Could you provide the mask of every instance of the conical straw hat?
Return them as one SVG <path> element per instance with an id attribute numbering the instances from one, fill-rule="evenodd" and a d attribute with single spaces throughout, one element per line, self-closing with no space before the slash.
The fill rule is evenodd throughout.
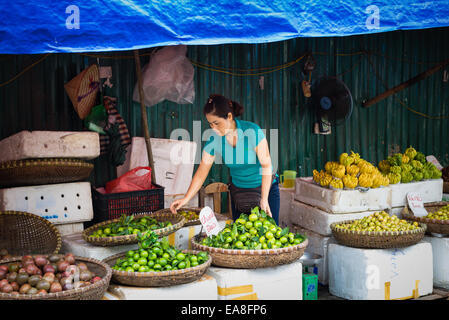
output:
<path id="1" fill-rule="evenodd" d="M 81 120 L 85 118 L 89 115 L 91 110 L 95 103 L 100 84 L 99 77 L 99 71 L 97 65 L 93 64 L 84 70 L 74 78 L 64 85 L 66 91 L 77 113 Z"/>

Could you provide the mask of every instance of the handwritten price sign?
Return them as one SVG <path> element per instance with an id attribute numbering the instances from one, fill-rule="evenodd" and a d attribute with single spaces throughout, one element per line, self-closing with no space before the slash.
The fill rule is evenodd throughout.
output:
<path id="1" fill-rule="evenodd" d="M 199 218 L 201 223 L 203 227 L 206 231 L 207 236 L 213 235 L 217 235 L 220 231 L 218 222 L 216 218 L 214 213 L 211 208 L 206 206 L 200 211 Z"/>
<path id="2" fill-rule="evenodd" d="M 419 217 L 423 217 L 427 215 L 427 211 L 424 207 L 424 205 L 421 197 L 418 193 L 412 192 L 408 192 L 407 197 L 408 205 L 411 210 L 415 216 Z"/>

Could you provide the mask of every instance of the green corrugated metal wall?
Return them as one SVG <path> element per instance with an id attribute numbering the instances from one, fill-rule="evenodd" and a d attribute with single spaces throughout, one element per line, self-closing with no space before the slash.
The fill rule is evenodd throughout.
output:
<path id="1" fill-rule="evenodd" d="M 387 156 L 389 152 L 402 150 L 410 144 L 427 154 L 435 154 L 443 165 L 449 165 L 449 139 L 448 119 L 432 120 L 407 110 L 406 106 L 430 116 L 442 115 L 449 116 L 449 82 L 443 82 L 443 69 L 430 77 L 367 109 L 361 106 L 361 102 L 383 92 L 386 86 L 390 88 L 431 67 L 436 63 L 449 57 L 449 28 L 414 31 L 400 31 L 374 35 L 337 38 L 300 38 L 281 42 L 253 45 L 245 44 L 205 46 L 192 46 L 187 49 L 190 60 L 217 67 L 232 69 L 252 69 L 282 65 L 295 60 L 307 51 L 313 51 L 317 64 L 313 79 L 323 75 L 338 75 L 351 90 L 354 101 L 354 110 L 347 124 L 332 129 L 332 134 L 328 136 L 312 134 L 314 117 L 307 107 L 306 100 L 302 94 L 300 69 L 304 60 L 289 67 L 272 73 L 264 74 L 264 91 L 259 88 L 259 76 L 236 76 L 195 67 L 195 83 L 196 97 L 193 105 L 178 105 L 167 101 L 147 109 L 151 137 L 168 138 L 172 129 L 185 128 L 192 134 L 193 121 L 203 120 L 202 129 L 208 128 L 201 111 L 209 93 L 220 93 L 242 103 L 246 107 L 242 119 L 253 121 L 267 129 L 279 129 L 278 170 L 296 169 L 302 175 L 310 175 L 314 168 L 321 168 L 327 160 L 334 159 L 342 152 L 353 150 L 360 153 L 365 159 L 376 163 Z M 11 83 L 0 87 L 0 139 L 22 130 L 82 130 L 83 126 L 64 91 L 63 84 L 97 59 L 91 56 L 76 54 L 52 54 Z M 112 88 L 105 88 L 105 94 L 118 97 L 119 111 L 126 121 L 132 136 L 142 136 L 139 104 L 131 100 L 136 79 L 135 66 L 132 52 L 103 53 L 100 65 L 113 66 Z M 0 59 L 0 83 L 4 83 L 41 57 L 29 55 L 11 56 L 2 55 Z M 96 159 L 95 183 L 99 185 L 114 177 L 114 171 L 105 165 L 104 159 Z M 227 181 L 228 172 L 224 166 L 215 164 L 207 182 Z M 148 55 L 143 55 L 142 66 L 149 60 Z M 370 56 L 356 53 L 364 50 L 370 52 Z M 140 52 L 150 53 L 151 49 Z"/>

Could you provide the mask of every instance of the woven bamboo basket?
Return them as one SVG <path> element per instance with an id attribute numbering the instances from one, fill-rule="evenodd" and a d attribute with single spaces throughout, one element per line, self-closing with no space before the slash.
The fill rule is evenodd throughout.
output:
<path id="1" fill-rule="evenodd" d="M 301 258 L 308 244 L 308 239 L 297 245 L 289 247 L 276 249 L 249 250 L 235 249 L 228 249 L 216 248 L 202 245 L 201 242 L 206 235 L 204 233 L 191 238 L 192 249 L 208 252 L 212 257 L 212 264 L 216 266 L 240 269 L 250 269 L 272 267 L 291 263 Z"/>
<path id="2" fill-rule="evenodd" d="M 114 219 L 99 223 L 89 228 L 84 230 L 82 234 L 84 240 L 94 245 L 101 246 L 114 246 L 128 244 L 133 244 L 138 242 L 137 235 L 135 234 L 119 236 L 107 237 L 95 237 L 89 236 L 97 229 L 115 222 L 119 222 L 121 219 Z M 151 214 L 145 214 L 133 215 L 137 219 L 143 217 L 150 217 L 155 219 L 160 222 L 170 221 L 173 225 L 165 228 L 151 230 L 155 233 L 160 237 L 163 237 L 175 232 L 179 229 L 184 226 L 186 219 L 182 216 L 177 214 L 167 213 L 153 213 Z"/>
<path id="3" fill-rule="evenodd" d="M 199 214 L 202 209 L 203 208 L 195 207 L 184 207 L 178 210 L 181 211 L 193 211 L 197 213 L 199 216 Z M 186 218 L 186 221 L 184 225 L 184 227 L 196 225 L 202 224 L 201 223 L 199 219 L 191 220 L 187 220 Z M 171 210 L 168 208 L 164 208 L 166 209 L 162 209 L 155 212 L 157 213 L 171 213 Z"/>
<path id="4" fill-rule="evenodd" d="M 33 254 L 55 254 L 59 252 L 62 244 L 61 236 L 57 228 L 49 221 L 37 215 L 31 213 L 15 211 L 0 211 L 0 249 L 5 249 L 13 256 L 19 256 Z"/>
<path id="5" fill-rule="evenodd" d="M 85 161 L 74 159 L 55 159 L 35 159 L 8 161 L 0 164 L 0 186 L 5 187 L 15 187 L 33 185 L 41 185 L 74 182 L 88 179 L 94 167 L 94 165 Z"/>
<path id="6" fill-rule="evenodd" d="M 418 217 L 414 216 L 412 211 L 405 206 L 401 214 L 404 219 L 412 221 L 417 221 L 415 222 L 426 224 L 428 233 L 433 233 L 445 235 L 449 234 L 449 220 L 443 220 L 431 219 L 423 217 Z M 425 209 L 430 213 L 431 212 L 437 211 L 441 208 L 449 204 L 449 202 L 434 202 L 430 203 L 424 204 Z"/>
<path id="7" fill-rule="evenodd" d="M 112 270 L 109 265 L 101 261 L 94 259 L 75 256 L 76 263 L 81 262 L 85 263 L 90 271 L 102 278 L 101 280 L 85 287 L 54 293 L 50 293 L 42 295 L 31 295 L 21 294 L 17 295 L 4 293 L 0 293 L 0 300 L 75 300 L 101 300 L 103 297 L 109 285 L 112 274 Z M 14 262 L 20 262 L 21 257 L 12 257 L 12 258 L 1 261 L 2 265 Z"/>
<path id="8" fill-rule="evenodd" d="M 351 247 L 361 248 L 384 249 L 388 249 L 406 247 L 413 245 L 421 241 L 425 234 L 426 228 L 426 224 L 421 224 L 419 229 L 407 231 L 385 231 L 381 232 L 363 231 L 345 230 L 337 229 L 335 225 L 342 224 L 349 224 L 356 220 L 349 220 L 347 221 L 332 223 L 330 227 L 333 235 L 337 242 L 343 245 Z"/>
<path id="9" fill-rule="evenodd" d="M 189 283 L 198 280 L 205 273 L 212 263 L 212 258 L 209 254 L 209 259 L 205 262 L 197 266 L 179 270 L 143 272 L 131 272 L 112 270 L 112 281 L 119 284 L 142 287 L 165 287 Z M 107 258 L 102 261 L 113 267 L 117 260 L 126 256 L 126 251 Z M 200 251 L 192 250 L 184 250 L 181 252 L 197 254 Z"/>

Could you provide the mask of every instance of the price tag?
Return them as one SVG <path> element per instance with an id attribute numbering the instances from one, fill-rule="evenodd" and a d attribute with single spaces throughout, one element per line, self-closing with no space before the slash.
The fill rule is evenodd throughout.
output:
<path id="1" fill-rule="evenodd" d="M 430 155 L 426 157 L 426 160 L 429 162 L 433 163 L 436 167 L 438 170 L 442 170 L 443 168 L 439 162 L 436 158 L 435 156 L 431 155 Z"/>
<path id="2" fill-rule="evenodd" d="M 409 192 L 407 195 L 407 199 L 409 208 L 410 208 L 414 215 L 415 216 L 419 217 L 423 217 L 427 215 L 428 213 L 424 206 L 421 196 L 417 193 L 413 192 Z"/>
<path id="3" fill-rule="evenodd" d="M 219 230 L 219 225 L 214 213 L 211 208 L 206 206 L 200 211 L 199 218 L 201 223 L 203 227 L 206 231 L 207 236 L 216 235 L 219 233 L 220 229 Z"/>

